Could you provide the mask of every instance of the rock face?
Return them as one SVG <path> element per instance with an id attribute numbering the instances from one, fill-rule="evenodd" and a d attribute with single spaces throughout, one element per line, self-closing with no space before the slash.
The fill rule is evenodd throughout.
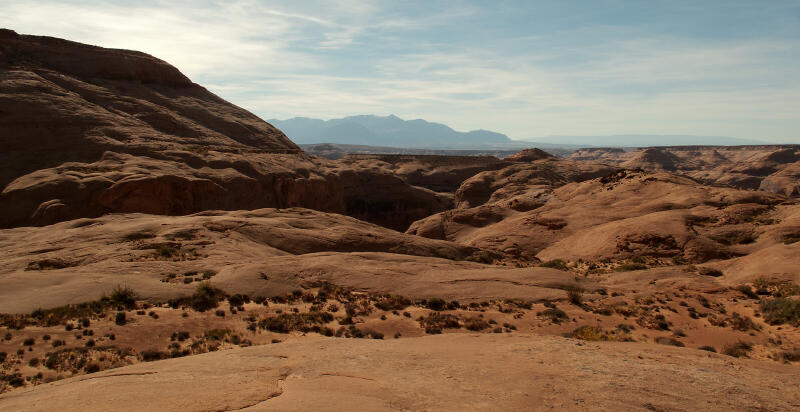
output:
<path id="1" fill-rule="evenodd" d="M 129 411 L 207 411 L 211 410 L 286 411 L 328 410 L 341 411 L 437 410 L 441 411 L 530 411 L 575 410 L 610 411 L 696 410 L 699 404 L 706 411 L 762 410 L 795 411 L 799 401 L 796 391 L 782 389 L 800 384 L 795 367 L 731 358 L 696 350 L 652 344 L 616 343 L 577 344 L 561 337 L 459 334 L 387 341 L 362 339 L 312 338 L 262 346 L 214 352 L 205 355 L 140 364 L 47 384 L 32 390 L 0 395 L 0 405 L 7 410 L 87 412 L 110 410 Z M 187 396 L 187 388 L 200 387 Z M 574 407 L 581 404 L 592 405 L 586 409 Z M 495 382 L 490 388 L 485 387 L 487 381 Z"/>
<path id="2" fill-rule="evenodd" d="M 450 156 L 428 155 L 350 155 L 337 162 L 346 167 L 377 170 L 388 172 L 401 178 L 409 184 L 422 187 L 439 192 L 455 192 L 464 181 L 481 172 L 489 170 L 497 170 L 509 166 L 511 162 L 499 159 L 493 156 Z"/>
<path id="3" fill-rule="evenodd" d="M 781 242 L 785 236 L 779 233 L 800 231 L 796 223 L 784 216 L 795 206 L 778 207 L 787 198 L 775 194 L 706 186 L 686 177 L 665 173 L 652 174 L 640 171 L 615 171 L 596 165 L 590 168 L 588 163 L 549 159 L 480 174 L 466 181 L 456 192 L 456 209 L 434 215 L 412 224 L 407 233 L 493 250 L 521 264 L 554 260 L 592 262 L 605 261 L 622 261 L 638 256 L 697 263 L 745 255 Z"/>
<path id="4" fill-rule="evenodd" d="M 505 161 L 518 162 L 529 162 L 544 159 L 556 157 L 540 149 L 536 148 L 532 148 L 523 150 L 513 155 L 504 158 Z"/>
<path id="5" fill-rule="evenodd" d="M 580 149 L 568 157 L 572 160 L 600 162 L 632 169 L 641 169 L 649 171 L 666 171 L 686 175 L 706 184 L 727 186 L 744 189 L 761 190 L 793 196 L 798 196 L 796 181 L 792 178 L 800 164 L 800 145 L 767 146 L 686 146 L 647 148 L 630 151 L 619 149 Z"/>
<path id="6" fill-rule="evenodd" d="M 82 217 L 93 217 L 112 212 L 138 212 L 180 215 L 211 209 L 245 209 L 298 206 L 350 214 L 404 231 L 411 221 L 445 209 L 449 202 L 384 172 L 366 174 L 329 166 L 306 155 L 279 130 L 248 112 L 225 101 L 185 77 L 177 69 L 149 55 L 132 51 L 105 49 L 53 38 L 19 35 L 9 30 L 0 31 L 0 162 L 0 227 L 47 224 Z M 376 199 L 373 182 L 379 180 L 382 198 Z"/>
<path id="7" fill-rule="evenodd" d="M 408 271 L 407 280 L 427 271 L 478 269 L 483 265 L 463 261 L 483 252 L 476 248 L 404 234 L 346 216 L 298 208 L 230 212 L 210 211 L 184 216 L 167 216 L 136 214 L 117 214 L 54 224 L 47 227 L 24 227 L 4 230 L 0 235 L 0 249 L 4 258 L 0 276 L 3 285 L 0 312 L 29 312 L 39 307 L 45 308 L 94 300 L 121 282 L 136 289 L 143 297 L 156 298 L 174 297 L 191 291 L 193 287 L 159 282 L 165 272 L 212 272 L 221 274 L 213 279 L 232 293 L 272 296 L 298 288 L 301 282 L 325 280 L 382 290 L 396 288 L 396 271 Z M 270 280 L 259 279 L 259 272 L 270 273 Z M 45 272 L 48 276 L 30 276 Z M 48 283 L 58 278 L 58 285 Z"/>

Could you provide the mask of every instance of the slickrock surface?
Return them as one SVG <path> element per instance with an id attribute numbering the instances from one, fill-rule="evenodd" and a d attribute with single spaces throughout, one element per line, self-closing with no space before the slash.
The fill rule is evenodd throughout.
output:
<path id="1" fill-rule="evenodd" d="M 800 398 L 794 389 L 800 381 L 795 367 L 730 358 L 701 351 L 631 343 L 582 343 L 561 338 L 536 336 L 481 336 L 463 334 L 389 341 L 312 338 L 293 340 L 278 344 L 233 350 L 132 366 L 47 384 L 32 390 L 23 390 L 0 396 L 0 405 L 7 410 L 46 411 L 57 409 L 63 411 L 228 411 L 237 410 L 260 411 L 352 410 L 367 411 L 415 410 L 543 411 L 554 410 L 587 411 L 738 411 L 753 410 L 790 411 L 800 409 Z"/>

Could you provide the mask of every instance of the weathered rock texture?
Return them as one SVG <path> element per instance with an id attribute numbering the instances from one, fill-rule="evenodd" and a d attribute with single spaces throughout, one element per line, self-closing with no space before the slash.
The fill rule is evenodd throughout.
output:
<path id="1" fill-rule="evenodd" d="M 800 165 L 800 145 L 766 145 L 764 146 L 686 146 L 645 148 L 626 152 L 621 149 L 609 149 L 595 148 L 578 150 L 568 157 L 572 160 L 600 162 L 632 169 L 641 169 L 651 171 L 666 171 L 686 175 L 706 184 L 727 186 L 744 189 L 761 190 L 793 196 L 800 195 L 800 188 L 797 183 L 798 169 Z"/>
<path id="2" fill-rule="evenodd" d="M 412 221 L 445 209 L 450 203 L 429 191 L 412 186 L 386 172 L 358 171 L 326 166 L 308 156 L 277 129 L 248 112 L 225 101 L 185 77 L 177 69 L 149 55 L 132 51 L 105 49 L 53 38 L 20 35 L 6 29 L 0 32 L 0 162 L 0 227 L 39 225 L 115 212 L 140 212 L 179 215 L 210 209 L 245 209 L 298 206 L 349 214 L 402 230 Z"/>

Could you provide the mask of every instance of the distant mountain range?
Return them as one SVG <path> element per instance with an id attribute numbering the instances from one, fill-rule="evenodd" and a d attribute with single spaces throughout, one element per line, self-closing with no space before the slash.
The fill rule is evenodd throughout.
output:
<path id="1" fill-rule="evenodd" d="M 534 146 L 546 148 L 613 147 L 638 147 L 694 145 L 724 146 L 731 145 L 762 145 L 771 143 L 757 140 L 715 136 L 671 135 L 618 135 L 596 136 L 550 136 L 517 140 L 510 139 L 507 135 L 485 130 L 477 130 L 466 132 L 459 132 L 443 124 L 430 122 L 421 119 L 411 120 L 404 120 L 394 115 L 385 116 L 359 115 L 337 119 L 325 120 L 302 117 L 297 117 L 285 120 L 269 119 L 269 123 L 280 129 L 296 144 L 313 144 L 328 143 L 344 145 L 358 145 L 400 148 L 473 149 L 487 149 L 510 150 Z"/>
<path id="2" fill-rule="evenodd" d="M 298 144 L 329 143 L 357 145 L 428 148 L 433 147 L 462 147 L 481 146 L 514 143 L 507 135 L 484 130 L 476 130 L 468 132 L 458 132 L 443 124 L 429 122 L 421 119 L 413 120 L 405 120 L 393 115 L 384 117 L 369 115 L 361 115 L 338 119 L 326 120 L 298 117 L 286 120 L 271 119 L 267 121 L 282 130 L 291 140 Z"/>

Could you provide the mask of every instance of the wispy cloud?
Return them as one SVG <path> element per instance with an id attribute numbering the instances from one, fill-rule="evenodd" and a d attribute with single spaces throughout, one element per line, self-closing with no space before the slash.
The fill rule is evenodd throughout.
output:
<path id="1" fill-rule="evenodd" d="M 141 50 L 172 63 L 196 81 L 229 100 L 267 118 L 301 116 L 329 118 L 362 113 L 389 114 L 440 121 L 462 130 L 482 128 L 500 131 L 518 138 L 555 134 L 679 133 L 735 136 L 797 142 L 800 137 L 800 59 L 795 48 L 800 36 L 798 7 L 778 1 L 766 8 L 721 4 L 711 13 L 699 7 L 659 6 L 659 14 L 627 3 L 616 14 L 586 6 L 538 3 L 526 6 L 475 2 L 417 3 L 339 1 L 235 1 L 229 2 L 163 1 L 123 2 L 7 0 L 0 5 L 3 25 L 23 33 L 50 35 L 103 46 Z M 725 23 L 743 25 L 731 29 Z"/>

